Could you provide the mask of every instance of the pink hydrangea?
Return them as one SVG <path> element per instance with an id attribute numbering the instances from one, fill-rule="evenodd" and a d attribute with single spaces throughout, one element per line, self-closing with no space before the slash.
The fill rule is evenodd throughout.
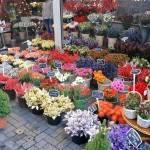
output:
<path id="1" fill-rule="evenodd" d="M 112 88 L 119 92 L 123 92 L 125 87 L 124 83 L 122 83 L 124 82 L 120 80 L 116 80 L 111 83 L 111 88 Z"/>

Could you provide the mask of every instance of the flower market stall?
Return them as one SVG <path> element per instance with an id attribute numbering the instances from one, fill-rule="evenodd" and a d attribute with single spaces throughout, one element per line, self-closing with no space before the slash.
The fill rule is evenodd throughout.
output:
<path id="1" fill-rule="evenodd" d="M 36 19 L 32 20 L 33 15 L 41 16 L 42 2 L 33 2 L 29 3 L 25 1 L 12 2 L 8 1 L 9 9 L 13 9 L 20 12 L 21 17 L 29 16 L 24 21 L 33 22 L 33 31 L 37 34 L 34 37 L 29 35 L 30 40 L 23 47 L 21 41 L 18 46 L 9 46 L 8 50 L 4 49 L 0 51 L 0 129 L 2 129 L 2 134 L 7 133 L 8 126 L 16 126 L 19 134 L 26 140 L 31 140 L 34 144 L 28 147 L 26 144 L 20 144 L 24 149 L 28 149 L 32 146 L 38 149 L 42 148 L 46 150 L 51 149 L 65 149 L 106 150 L 149 150 L 150 146 L 150 51 L 149 53 L 150 45 L 147 38 L 143 43 L 142 23 L 147 25 L 145 28 L 149 29 L 150 23 L 150 13 L 146 12 L 138 15 L 138 21 L 135 28 L 135 16 L 127 12 L 116 16 L 116 12 L 118 8 L 118 2 L 114 0 L 110 1 L 72 0 L 63 0 L 64 17 L 61 21 L 63 30 L 64 36 L 60 48 L 56 44 L 57 38 L 56 34 L 46 32 L 43 27 L 43 24 Z M 22 122 L 26 123 L 20 125 L 14 122 L 9 117 L 20 120 L 15 115 L 15 111 L 19 114 L 18 110 L 27 114 Z M 18 33 L 22 30 L 17 22 L 13 27 Z M 6 25 L 4 21 L 0 21 L 0 28 L 5 31 Z M 122 27 L 118 26 L 114 24 L 117 18 L 122 22 Z M 26 130 L 33 130 L 31 137 L 26 137 Z M 146 16 L 145 20 L 141 23 L 141 16 Z M 56 30 L 56 22 L 54 21 L 54 30 L 58 33 Z M 26 6 L 25 13 L 20 9 Z M 40 131 L 33 126 L 40 126 Z M 45 147 L 41 147 L 41 143 L 45 143 Z M 24 126 L 24 131 L 18 130 Z M 16 4 L 19 6 L 17 10 Z M 46 148 L 47 143 L 49 144 Z"/>

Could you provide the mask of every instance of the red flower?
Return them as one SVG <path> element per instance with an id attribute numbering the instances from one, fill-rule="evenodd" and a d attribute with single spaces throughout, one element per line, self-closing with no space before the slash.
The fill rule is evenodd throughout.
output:
<path id="1" fill-rule="evenodd" d="M 5 85 L 4 89 L 7 90 L 13 90 L 19 81 L 18 79 L 8 79 Z"/>

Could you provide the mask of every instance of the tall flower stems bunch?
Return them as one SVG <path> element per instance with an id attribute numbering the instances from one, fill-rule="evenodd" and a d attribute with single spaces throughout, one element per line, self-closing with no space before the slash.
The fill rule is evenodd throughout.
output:
<path id="1" fill-rule="evenodd" d="M 77 68 L 75 71 L 76 75 L 82 77 L 86 79 L 88 79 L 92 77 L 92 71 L 93 73 L 92 69 L 88 68 Z"/>
<path id="2" fill-rule="evenodd" d="M 84 100 L 88 98 L 91 92 L 90 89 L 85 86 L 81 85 L 75 85 L 70 88 L 74 91 L 73 92 L 74 100 Z"/>
<path id="3" fill-rule="evenodd" d="M 129 14 L 125 13 L 120 16 L 119 17 L 119 18 L 122 23 L 124 30 L 128 30 L 128 27 L 129 29 L 133 21 L 133 16 Z"/>

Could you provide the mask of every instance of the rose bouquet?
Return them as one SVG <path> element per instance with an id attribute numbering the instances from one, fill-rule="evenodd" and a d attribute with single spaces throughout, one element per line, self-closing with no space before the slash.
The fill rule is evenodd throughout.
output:
<path id="1" fill-rule="evenodd" d="M 40 84 L 40 86 L 46 90 L 53 89 L 57 83 L 57 82 L 56 78 L 52 77 L 50 78 L 52 79 L 48 78 L 44 79 Z"/>
<path id="2" fill-rule="evenodd" d="M 74 75 L 74 71 L 76 70 L 76 65 L 72 63 L 73 64 L 69 63 L 65 63 L 62 67 L 61 69 L 66 72 L 72 75 L 73 73 Z"/>
<path id="3" fill-rule="evenodd" d="M 88 79 L 92 77 L 92 69 L 88 68 L 77 68 L 75 71 L 76 75 L 82 77 L 86 79 Z"/>
<path id="4" fill-rule="evenodd" d="M 40 87 L 41 80 L 42 81 L 43 81 L 45 77 L 44 75 L 40 73 L 35 72 L 30 75 L 31 79 L 31 83 L 36 86 L 39 87 Z"/>

